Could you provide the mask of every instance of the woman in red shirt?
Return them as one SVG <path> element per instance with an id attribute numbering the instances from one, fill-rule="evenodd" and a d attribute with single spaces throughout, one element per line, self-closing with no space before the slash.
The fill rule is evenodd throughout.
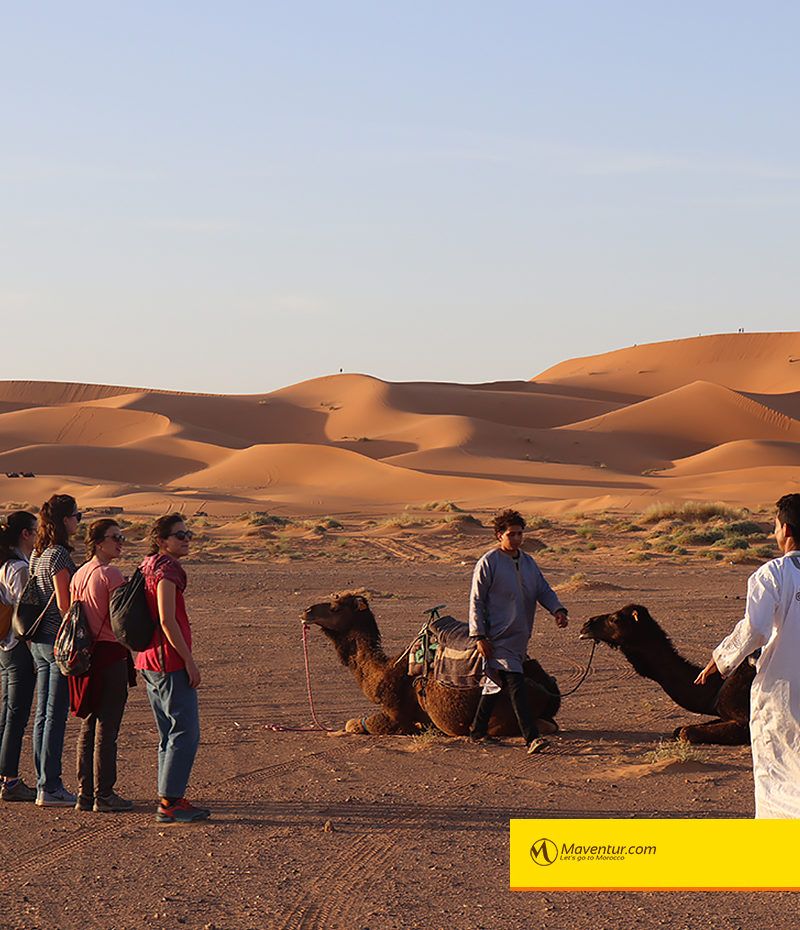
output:
<path id="1" fill-rule="evenodd" d="M 181 515 L 175 513 L 158 518 L 150 532 L 150 553 L 141 564 L 147 600 L 157 625 L 150 647 L 137 655 L 136 666 L 142 673 L 160 737 L 158 756 L 158 787 L 160 801 L 155 820 L 164 823 L 183 823 L 208 819 L 210 810 L 193 805 L 184 798 L 200 739 L 197 691 L 202 676 L 192 654 L 192 634 L 184 600 L 187 578 L 180 560 L 188 554 L 192 533 L 187 528 Z"/>

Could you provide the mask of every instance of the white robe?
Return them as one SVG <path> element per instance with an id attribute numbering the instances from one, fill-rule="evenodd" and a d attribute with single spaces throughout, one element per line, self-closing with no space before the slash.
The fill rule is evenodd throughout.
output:
<path id="1" fill-rule="evenodd" d="M 761 647 L 762 651 L 757 661 L 757 673 L 752 685 L 750 723 L 757 818 L 800 818 L 800 570 L 794 562 L 800 563 L 800 552 L 796 551 L 768 562 L 750 576 L 745 616 L 712 653 L 721 675 L 727 676 L 751 653 Z"/>

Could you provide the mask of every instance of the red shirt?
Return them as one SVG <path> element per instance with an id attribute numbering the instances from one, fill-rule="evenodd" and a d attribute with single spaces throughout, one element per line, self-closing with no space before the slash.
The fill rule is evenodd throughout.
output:
<path id="1" fill-rule="evenodd" d="M 190 650 L 192 645 L 192 636 L 183 593 L 186 587 L 186 574 L 179 561 L 166 554 L 157 554 L 144 559 L 140 567 L 145 578 L 145 592 L 150 611 L 154 618 L 158 618 L 157 591 L 158 583 L 162 580 L 172 581 L 176 587 L 176 620 Z M 135 667 L 140 670 L 175 672 L 185 668 L 185 663 L 164 634 L 158 621 L 153 639 L 148 649 L 137 654 Z M 162 647 L 166 666 L 162 666 Z"/>

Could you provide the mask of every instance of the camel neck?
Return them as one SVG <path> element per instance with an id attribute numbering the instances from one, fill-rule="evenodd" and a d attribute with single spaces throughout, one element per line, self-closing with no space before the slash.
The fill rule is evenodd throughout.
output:
<path id="1" fill-rule="evenodd" d="M 687 660 L 677 652 L 668 637 L 664 635 L 663 640 L 650 645 L 646 650 L 621 647 L 622 651 L 638 674 L 657 682 L 676 703 L 688 710 L 699 713 L 713 714 L 717 696 L 721 685 L 721 680 L 717 675 L 703 686 L 693 685 L 700 668 Z"/>
<path id="2" fill-rule="evenodd" d="M 378 689 L 389 661 L 386 655 L 380 646 L 362 634 L 351 634 L 344 639 L 336 642 L 336 646 L 341 662 L 349 668 L 361 690 L 370 700 L 375 701 Z"/>

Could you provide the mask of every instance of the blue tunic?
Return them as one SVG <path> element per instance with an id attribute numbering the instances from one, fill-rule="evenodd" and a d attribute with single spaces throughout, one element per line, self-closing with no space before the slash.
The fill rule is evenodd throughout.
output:
<path id="1" fill-rule="evenodd" d="M 521 549 L 517 560 L 496 546 L 480 558 L 474 569 L 470 596 L 469 631 L 471 636 L 487 636 L 493 648 L 492 658 L 483 662 L 486 677 L 493 681 L 492 668 L 521 673 L 533 627 L 537 602 L 553 614 L 564 607 L 544 577 L 534 559 Z"/>

